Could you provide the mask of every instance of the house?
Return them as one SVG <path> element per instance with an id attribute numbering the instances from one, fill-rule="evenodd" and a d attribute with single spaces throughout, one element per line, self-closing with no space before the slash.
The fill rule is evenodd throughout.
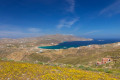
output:
<path id="1" fill-rule="evenodd" d="M 97 61 L 96 65 L 100 65 L 108 63 L 112 61 L 111 58 L 102 58 L 102 61 L 101 62 Z"/>
<path id="2" fill-rule="evenodd" d="M 102 64 L 105 64 L 111 62 L 111 59 L 109 58 L 103 58 L 102 60 Z"/>

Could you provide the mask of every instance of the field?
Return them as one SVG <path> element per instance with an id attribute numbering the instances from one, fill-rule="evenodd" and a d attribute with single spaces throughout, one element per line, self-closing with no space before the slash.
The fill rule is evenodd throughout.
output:
<path id="1" fill-rule="evenodd" d="M 65 67 L 51 66 L 39 64 L 24 63 L 11 61 L 0 61 L 0 80 L 120 80 L 120 76 L 118 76 L 102 72 L 97 72 L 84 70 L 72 68 Z"/>

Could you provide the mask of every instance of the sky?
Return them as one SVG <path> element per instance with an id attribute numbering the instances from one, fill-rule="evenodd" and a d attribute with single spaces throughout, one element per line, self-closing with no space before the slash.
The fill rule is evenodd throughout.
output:
<path id="1" fill-rule="evenodd" d="M 120 38 L 120 0 L 0 0 L 0 38 L 14 38 L 31 37 L 35 37 L 44 35 L 59 34 L 69 35 L 73 35 L 81 37 L 90 38 Z"/>

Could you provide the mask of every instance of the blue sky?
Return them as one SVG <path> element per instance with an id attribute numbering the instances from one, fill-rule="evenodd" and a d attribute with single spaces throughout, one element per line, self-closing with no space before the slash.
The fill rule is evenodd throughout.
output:
<path id="1" fill-rule="evenodd" d="M 119 38 L 120 36 L 120 0 L 0 0 L 0 37 L 3 38 L 11 38 L 30 37 L 34 37 L 43 35 L 54 34 L 64 34 L 68 35 L 69 34 L 77 36 L 85 37 L 90 38 Z"/>

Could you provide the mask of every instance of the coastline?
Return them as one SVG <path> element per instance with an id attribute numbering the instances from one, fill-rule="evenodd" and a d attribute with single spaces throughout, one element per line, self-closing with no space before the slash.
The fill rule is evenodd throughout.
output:
<path id="1" fill-rule="evenodd" d="M 115 43 L 120 42 L 120 41 L 109 41 L 111 40 L 105 41 L 107 40 L 102 41 L 96 40 L 92 40 L 92 42 L 90 41 L 75 41 L 63 42 L 56 45 L 43 46 L 39 46 L 38 48 L 43 49 L 63 49 L 76 48 L 83 46 L 86 46 L 90 47 L 92 45 L 102 45 Z"/>

